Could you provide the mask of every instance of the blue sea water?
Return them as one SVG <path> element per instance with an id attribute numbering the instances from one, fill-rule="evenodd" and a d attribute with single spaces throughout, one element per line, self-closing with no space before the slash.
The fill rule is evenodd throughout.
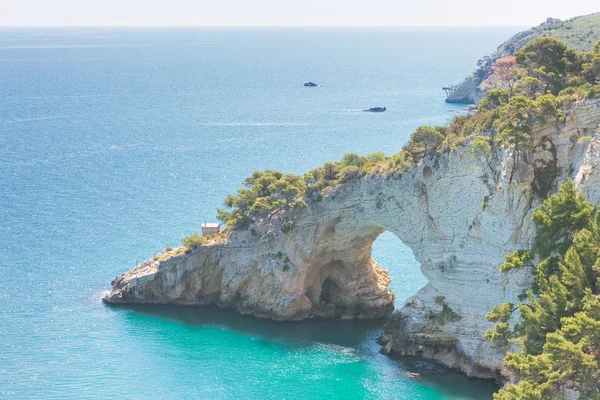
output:
<path id="1" fill-rule="evenodd" d="M 267 168 L 300 173 L 349 152 L 398 152 L 419 124 L 444 124 L 461 109 L 444 103 L 443 85 L 458 82 L 474 68 L 474 62 L 512 34 L 516 29 L 97 29 L 2 29 L 0 38 L 0 398 L 178 398 L 225 399 L 487 399 L 496 388 L 492 384 L 471 380 L 452 372 L 424 373 L 419 381 L 411 379 L 406 371 L 421 371 L 424 364 L 395 361 L 378 353 L 377 339 L 383 322 L 346 322 L 314 321 L 279 323 L 243 317 L 229 310 L 158 307 L 109 308 L 99 302 L 113 278 L 165 247 L 178 245 L 181 237 L 198 230 L 202 220 L 212 220 L 223 198 L 254 170 Z M 375 241 L 373 257 L 391 272 L 399 306 L 426 283 L 410 251 L 388 232 Z M 381 114 L 363 113 L 360 109 L 385 105 L 389 111 Z M 303 83 L 313 80 L 322 87 L 304 88 Z"/>

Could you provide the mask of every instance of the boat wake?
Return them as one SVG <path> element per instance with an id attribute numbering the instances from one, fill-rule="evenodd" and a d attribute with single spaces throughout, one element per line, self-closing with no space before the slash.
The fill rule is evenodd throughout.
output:
<path id="1" fill-rule="evenodd" d="M 259 127 L 263 126 L 268 127 L 293 126 L 307 126 L 310 124 L 304 123 L 282 122 L 211 122 L 202 125 L 207 126 L 221 126 L 225 127 L 229 126 L 236 127 L 236 126 L 243 127 Z"/>

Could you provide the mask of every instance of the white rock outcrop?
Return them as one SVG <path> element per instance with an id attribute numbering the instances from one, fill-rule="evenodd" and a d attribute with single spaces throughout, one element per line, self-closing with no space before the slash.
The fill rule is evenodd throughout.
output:
<path id="1" fill-rule="evenodd" d="M 451 94 L 445 99 L 446 103 L 473 104 L 478 104 L 483 96 L 483 90 L 479 88 L 481 81 L 474 73 L 466 78 L 459 84 L 455 88 Z"/>
<path id="2" fill-rule="evenodd" d="M 343 185 L 341 189 L 304 209 L 287 216 L 294 221 L 293 228 L 284 234 L 279 219 L 254 224 L 250 229 L 231 233 L 226 241 L 202 247 L 174 256 L 164 253 L 137 266 L 113 281 L 113 291 L 103 299 L 108 303 L 164 303 L 194 305 L 214 304 L 235 307 L 241 312 L 267 318 L 290 320 L 314 317 L 365 318 L 387 316 L 392 313 L 394 294 L 388 290 L 389 275 L 370 258 L 372 242 L 384 231 L 391 231 L 411 249 L 429 283 L 413 297 L 391 318 L 382 337 L 385 352 L 432 357 L 477 377 L 493 377 L 504 353 L 482 339 L 490 324 L 485 317 L 494 305 L 508 301 L 514 302 L 531 285 L 531 271 L 521 270 L 502 275 L 498 270 L 506 254 L 516 249 L 529 248 L 535 233 L 530 215 L 549 192 L 555 192 L 565 179 L 573 178 L 595 205 L 600 201 L 599 169 L 600 157 L 600 100 L 578 103 L 560 126 L 543 126 L 534 131 L 534 150 L 515 158 L 510 150 L 496 150 L 485 156 L 473 157 L 469 144 L 454 152 L 437 158 L 424 160 L 400 177 L 367 176 Z"/>

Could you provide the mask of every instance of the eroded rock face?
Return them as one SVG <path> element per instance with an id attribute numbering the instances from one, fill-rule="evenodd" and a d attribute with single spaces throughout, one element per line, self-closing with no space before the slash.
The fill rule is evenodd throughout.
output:
<path id="1" fill-rule="evenodd" d="M 577 105 L 563 125 L 542 127 L 534 132 L 535 149 L 531 154 L 514 157 L 511 151 L 497 150 L 486 156 L 474 157 L 468 145 L 448 155 L 425 160 L 400 177 L 369 176 L 346 184 L 339 190 L 298 212 L 286 216 L 294 221 L 292 230 L 283 233 L 280 217 L 254 224 L 251 229 L 231 233 L 226 242 L 202 247 L 173 257 L 162 254 L 163 261 L 149 260 L 115 279 L 112 292 L 103 299 L 109 303 L 163 303 L 197 305 L 213 304 L 235 307 L 241 312 L 267 318 L 290 320 L 314 317 L 365 318 L 388 316 L 393 312 L 394 294 L 388 290 L 389 276 L 370 256 L 373 241 L 384 231 L 391 231 L 411 248 L 429 282 L 393 316 L 382 337 L 386 352 L 432 357 L 477 377 L 492 377 L 500 364 L 504 352 L 490 346 L 482 337 L 490 326 L 485 317 L 494 305 L 508 301 L 517 302 L 517 297 L 531 285 L 531 271 L 519 270 L 503 275 L 498 270 L 506 254 L 516 249 L 529 248 L 534 235 L 531 214 L 544 198 L 542 191 L 553 192 L 569 177 L 573 177 L 594 204 L 600 200 L 600 186 L 598 181 L 600 101 L 590 101 Z"/>

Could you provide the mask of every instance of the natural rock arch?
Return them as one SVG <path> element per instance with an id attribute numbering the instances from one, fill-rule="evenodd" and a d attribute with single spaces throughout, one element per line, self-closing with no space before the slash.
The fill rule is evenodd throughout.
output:
<path id="1" fill-rule="evenodd" d="M 198 248 L 184 254 L 159 262 L 152 260 L 141 265 L 128 276 L 121 277 L 112 296 L 107 300 L 117 302 L 162 302 L 186 304 L 203 304 L 213 302 L 223 306 L 236 306 L 240 311 L 277 319 L 296 319 L 314 316 L 334 316 L 346 318 L 368 318 L 388 315 L 392 312 L 394 295 L 386 289 L 390 281 L 388 273 L 371 258 L 372 243 L 382 233 L 389 230 L 413 251 L 427 278 L 435 277 L 436 273 L 426 272 L 434 265 L 452 263 L 454 231 L 466 231 L 480 212 L 479 207 L 467 207 L 452 200 L 459 195 L 465 203 L 479 203 L 490 193 L 487 186 L 477 175 L 463 176 L 459 185 L 453 176 L 453 163 L 448 159 L 426 163 L 399 178 L 369 177 L 344 185 L 340 190 L 294 215 L 294 228 L 283 233 L 280 219 L 273 219 L 267 224 L 257 224 L 247 230 L 232 233 L 227 242 Z M 323 308 L 319 297 L 326 279 L 339 290 L 337 303 L 346 305 L 346 310 Z M 133 278 L 136 286 L 128 284 Z"/>
<path id="2" fill-rule="evenodd" d="M 533 132 L 533 162 L 527 164 L 504 149 L 483 157 L 472 154 L 468 145 L 436 159 L 425 159 L 400 177 L 368 176 L 348 183 L 307 208 L 286 216 L 294 222 L 291 229 L 281 230 L 281 217 L 254 224 L 250 229 L 233 232 L 225 242 L 200 247 L 184 254 L 162 253 L 115 279 L 112 292 L 104 298 L 108 303 L 163 303 L 197 305 L 212 304 L 235 307 L 241 312 L 274 319 L 289 320 L 314 317 L 363 318 L 386 316 L 393 311 L 394 294 L 388 290 L 389 274 L 371 259 L 372 242 L 384 231 L 390 231 L 411 249 L 428 282 L 402 309 L 388 326 L 383 338 L 386 350 L 437 358 L 472 375 L 489 377 L 500 364 L 503 350 L 494 348 L 482 338 L 489 325 L 485 316 L 495 304 L 515 301 L 531 283 L 530 271 L 518 270 L 502 276 L 498 267 L 508 252 L 521 248 L 528 248 L 534 235 L 531 214 L 542 201 L 535 189 L 535 175 L 550 164 L 554 173 L 544 186 L 553 191 L 569 177 L 573 177 L 592 203 L 597 204 L 600 197 L 600 174 L 594 173 L 599 164 L 600 137 L 574 142 L 572 136 L 582 137 L 582 131 L 596 132 L 600 118 L 600 100 L 581 103 L 569 115 L 564 125 L 540 127 Z M 550 141 L 552 152 L 545 149 Z"/>

